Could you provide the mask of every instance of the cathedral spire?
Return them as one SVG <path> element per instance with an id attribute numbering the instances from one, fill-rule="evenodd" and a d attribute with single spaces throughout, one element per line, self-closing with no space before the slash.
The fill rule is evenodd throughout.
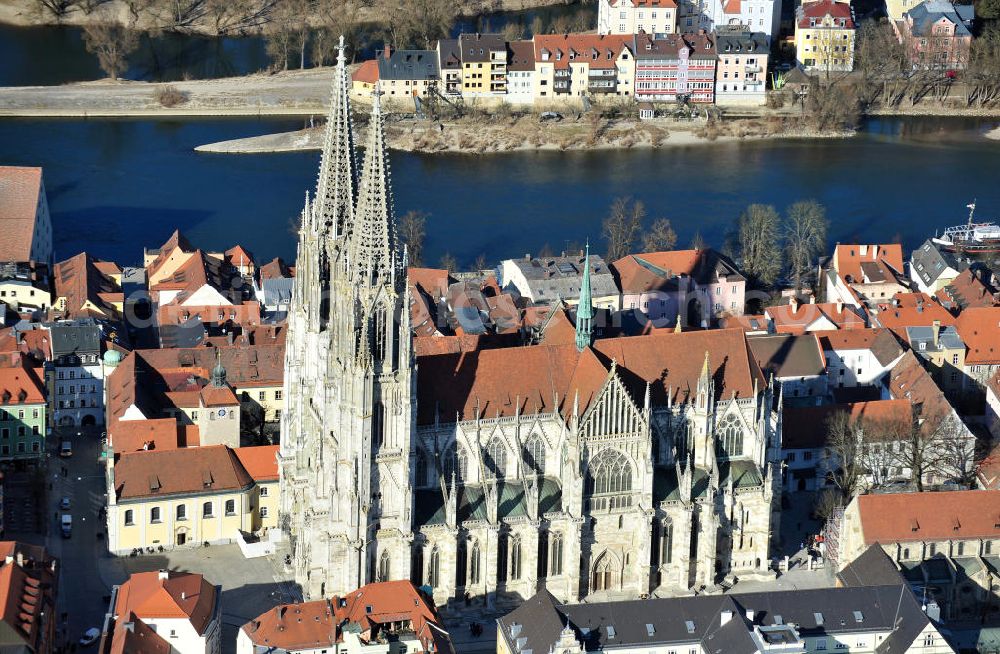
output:
<path id="1" fill-rule="evenodd" d="M 353 226 L 348 238 L 348 265 L 354 282 L 373 287 L 378 279 L 388 281 L 392 279 L 395 267 L 403 264 L 396 247 L 396 237 L 390 183 L 389 161 L 385 141 L 383 119 L 380 100 L 381 91 L 377 83 L 374 94 L 363 168 Z"/>
<path id="2" fill-rule="evenodd" d="M 314 221 L 328 239 L 334 240 L 350 230 L 352 219 L 357 176 L 349 95 L 350 85 L 347 73 L 344 39 L 341 35 L 339 44 L 337 64 L 332 84 L 330 108 L 325 129 L 316 195 L 313 207 Z"/>
<path id="3" fill-rule="evenodd" d="M 576 348 L 581 352 L 587 347 L 591 345 L 593 340 L 592 331 L 592 324 L 594 316 L 590 276 L 589 253 L 589 241 L 587 242 L 584 263 L 584 271 L 576 317 Z"/>

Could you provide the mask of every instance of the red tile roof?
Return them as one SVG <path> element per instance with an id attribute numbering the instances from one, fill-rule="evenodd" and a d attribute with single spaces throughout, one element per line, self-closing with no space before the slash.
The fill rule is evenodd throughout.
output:
<path id="1" fill-rule="evenodd" d="M 369 84 L 373 84 L 379 80 L 378 63 L 375 59 L 364 61 L 352 74 L 352 82 L 359 82 Z"/>
<path id="2" fill-rule="evenodd" d="M 871 329 L 843 330 L 821 330 L 813 332 L 820 340 L 821 347 L 825 351 L 866 350 L 870 351 L 882 365 L 887 365 L 900 356 L 904 350 L 889 330 L 881 328 L 873 328 Z"/>
<path id="3" fill-rule="evenodd" d="M 279 445 L 266 446 L 240 447 L 234 450 L 241 463 L 251 477 L 256 481 L 276 481 L 279 477 L 277 458 Z"/>
<path id="4" fill-rule="evenodd" d="M 611 267 L 618 278 L 619 286 L 623 293 L 639 293 L 655 290 L 662 290 L 677 283 L 673 279 L 681 275 L 691 275 L 702 258 L 703 250 L 680 250 L 674 251 L 631 254 L 612 263 Z"/>
<path id="5" fill-rule="evenodd" d="M 0 166 L 0 229 L 4 235 L 0 242 L 0 262 L 28 262 L 31 258 L 31 251 L 36 224 L 37 208 L 42 187 L 42 169 L 38 167 L 26 167 Z"/>
<path id="6" fill-rule="evenodd" d="M 119 455 L 114 466 L 115 490 L 119 501 L 182 494 L 198 494 L 241 490 L 251 485 L 253 480 L 232 449 L 224 445 L 213 445 L 201 447 L 166 450 L 127 452 Z"/>
<path id="7" fill-rule="evenodd" d="M 571 345 L 542 345 L 420 357 L 418 369 L 418 385 L 434 391 L 420 394 L 418 412 L 419 424 L 434 423 L 436 410 L 443 421 L 468 420 L 477 416 L 513 415 L 517 411 L 524 413 L 560 411 L 566 417 L 572 412 L 575 394 L 580 393 L 580 411 L 586 408 L 585 400 L 603 384 L 614 362 L 638 401 L 642 400 L 646 382 L 651 383 L 651 398 L 654 403 L 666 404 L 668 395 L 675 402 L 685 402 L 694 397 L 706 353 L 710 353 L 710 362 L 717 398 L 751 397 L 756 383 L 761 388 L 767 382 L 749 351 L 745 336 L 741 330 L 708 330 L 676 334 L 672 332 L 622 338 L 599 339 L 583 356 Z"/>
<path id="8" fill-rule="evenodd" d="M 827 446 L 829 434 L 826 426 L 831 417 L 841 411 L 849 414 L 853 423 L 862 420 L 889 421 L 905 421 L 910 419 L 911 413 L 910 403 L 906 400 L 882 400 L 813 407 L 797 407 L 785 406 L 783 410 L 782 435 L 782 447 L 792 449 L 819 449 Z"/>
<path id="9" fill-rule="evenodd" d="M 5 368 L 0 368 L 0 406 L 10 406 L 34 404 L 45 404 L 45 390 L 42 380 L 42 371 L 23 364 L 17 367 Z"/>
<path id="10" fill-rule="evenodd" d="M 863 495 L 857 498 L 864 543 L 868 545 L 877 542 L 884 544 L 896 542 L 946 540 L 982 538 L 995 539 L 1000 537 L 1000 491 L 976 490 L 882 494 Z"/>
<path id="11" fill-rule="evenodd" d="M 290 269 L 284 261 L 280 257 L 276 257 L 275 259 L 259 268 L 259 275 L 261 280 L 281 278 L 288 278 L 292 277 L 292 273 Z"/>
<path id="12" fill-rule="evenodd" d="M 799 27 L 816 29 L 822 27 L 822 20 L 828 15 L 836 21 L 835 27 L 842 29 L 855 29 L 850 3 L 834 0 L 819 0 L 803 3 L 799 8 L 797 18 Z M 814 27 L 810 27 L 810 19 L 817 19 Z M 844 26 L 840 28 L 839 19 L 844 19 Z"/>
<path id="13" fill-rule="evenodd" d="M 815 322 L 824 318 L 830 321 L 839 330 L 854 329 L 865 329 L 867 317 L 865 310 L 853 307 L 845 304 L 831 303 L 800 303 L 795 307 L 788 305 L 773 306 L 765 308 L 764 313 L 774 324 L 775 330 L 779 333 L 802 334 Z"/>
<path id="14" fill-rule="evenodd" d="M 0 619 L 5 625 L 4 651 L 45 652 L 53 651 L 55 621 L 47 616 L 55 616 L 55 604 L 54 589 L 58 574 L 56 562 L 43 547 L 12 541 L 1 541 L 0 546 Z M 15 640 L 20 640 L 24 647 L 18 647 Z"/>
<path id="15" fill-rule="evenodd" d="M 980 488 L 990 490 L 1000 490 L 1000 443 L 990 451 L 977 468 L 977 476 Z M 998 374 L 994 379 L 1000 378 L 1000 371 Z"/>
<path id="16" fill-rule="evenodd" d="M 86 253 L 82 253 L 56 264 L 54 268 L 54 285 L 56 298 L 66 298 L 65 316 L 69 318 L 84 317 L 93 317 L 114 318 L 119 312 L 114 303 L 124 303 L 124 296 L 120 287 L 108 276 L 101 272 L 101 268 L 107 270 L 108 266 L 97 266 L 103 263 Z M 92 309 L 84 309 L 84 304 L 89 301 L 96 308 L 96 312 Z"/>
<path id="17" fill-rule="evenodd" d="M 906 327 L 931 326 L 935 320 L 939 320 L 942 326 L 955 325 L 955 319 L 950 313 L 924 293 L 897 293 L 891 302 L 878 303 L 878 313 L 874 315 L 874 322 L 889 329 L 903 342 L 907 342 Z"/>
<path id="18" fill-rule="evenodd" d="M 904 270 L 902 245 L 898 244 L 836 244 L 833 256 L 833 265 L 838 274 L 850 283 L 860 283 L 864 276 L 862 268 L 863 263 L 871 263 L 884 262 L 898 274 Z"/>
<path id="19" fill-rule="evenodd" d="M 141 620 L 162 619 L 181 619 L 189 621 L 199 635 L 204 635 L 215 616 L 217 589 L 200 574 L 174 571 L 134 573 L 119 589 L 115 608 L 116 632 L 123 619 L 133 615 Z"/>
<path id="20" fill-rule="evenodd" d="M 971 307 L 961 312 L 955 323 L 958 332 L 967 348 L 965 359 L 965 365 L 1000 364 L 1000 307 L 985 308 Z"/>
<path id="21" fill-rule="evenodd" d="M 616 69 L 618 57 L 624 49 L 632 50 L 633 35 L 603 35 L 578 33 L 576 34 L 534 35 L 534 57 L 536 62 L 544 61 L 552 64 L 558 69 L 567 69 L 571 63 L 588 64 L 591 69 Z"/>
<path id="22" fill-rule="evenodd" d="M 975 307 L 986 308 L 996 306 L 1000 303 L 997 298 L 975 275 L 974 269 L 970 268 L 961 273 L 946 286 L 937 292 L 935 297 L 944 306 L 956 314 L 967 308 Z"/>

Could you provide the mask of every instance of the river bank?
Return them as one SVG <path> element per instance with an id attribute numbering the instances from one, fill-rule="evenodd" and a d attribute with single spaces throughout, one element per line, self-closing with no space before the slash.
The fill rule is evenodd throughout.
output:
<path id="1" fill-rule="evenodd" d="M 631 119 L 566 119 L 562 121 L 541 123 L 536 116 L 530 114 L 490 120 L 477 117 L 440 121 L 405 119 L 386 121 L 386 136 L 389 147 L 395 150 L 417 153 L 472 154 L 536 151 L 618 150 L 694 146 L 706 144 L 781 138 L 844 138 L 852 136 L 853 132 L 819 133 L 801 128 L 794 119 L 776 118 L 765 120 L 747 119 L 708 123 L 701 121 L 678 121 L 664 118 L 642 121 Z M 251 154 L 318 151 L 322 146 L 323 127 L 316 127 L 289 132 L 236 139 L 201 145 L 194 149 L 200 153 Z M 368 127 L 356 119 L 357 141 L 363 144 Z"/>
<path id="2" fill-rule="evenodd" d="M 47 9 L 43 9 L 40 0 L 0 0 L 0 23 L 15 26 L 64 25 L 84 26 L 105 20 L 110 16 L 125 24 L 133 24 L 136 29 L 145 31 L 162 29 L 162 25 L 151 15 L 141 14 L 137 20 L 130 13 L 127 3 L 122 0 L 109 0 L 101 4 L 102 12 L 87 11 L 80 5 L 69 6 L 63 15 L 57 17 Z M 456 20 L 503 12 L 517 12 L 556 6 L 574 4 L 574 0 L 461 0 L 457 5 Z M 238 31 L 220 31 L 206 11 L 204 16 L 185 24 L 175 31 L 206 36 L 229 35 L 254 35 L 261 34 L 268 21 L 263 19 L 257 24 L 242 25 Z M 363 6 L 358 10 L 357 23 L 385 23 L 386 17 L 385 12 L 374 6 Z"/>

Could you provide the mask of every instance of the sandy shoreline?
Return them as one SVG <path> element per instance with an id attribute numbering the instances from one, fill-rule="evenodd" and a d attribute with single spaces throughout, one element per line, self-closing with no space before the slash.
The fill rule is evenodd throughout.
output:
<path id="1" fill-rule="evenodd" d="M 985 137 L 992 140 L 996 140 L 1000 141 L 1000 126 L 985 133 Z"/>

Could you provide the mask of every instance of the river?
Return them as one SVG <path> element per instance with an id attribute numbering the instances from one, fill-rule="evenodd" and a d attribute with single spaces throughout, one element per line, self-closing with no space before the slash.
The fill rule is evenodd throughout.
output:
<path id="1" fill-rule="evenodd" d="M 650 218 L 670 218 L 685 246 L 696 232 L 717 245 L 745 205 L 755 202 L 772 203 L 780 209 L 801 198 L 816 198 L 829 208 L 832 241 L 882 241 L 900 238 L 910 248 L 942 227 L 965 220 L 965 204 L 978 197 L 980 217 L 1000 218 L 1000 143 L 981 137 L 996 121 L 921 119 L 870 121 L 863 132 L 851 139 L 762 141 L 612 152 L 530 152 L 487 156 L 393 153 L 391 157 L 397 215 L 413 209 L 428 212 L 426 262 L 433 265 L 448 251 L 468 266 L 482 253 L 494 260 L 589 239 L 600 244 L 600 223 L 615 196 L 632 195 L 647 204 Z M 54 225 L 57 255 L 64 258 L 83 250 L 130 265 L 141 261 L 142 247 L 158 247 L 176 227 L 205 249 L 225 248 L 239 241 L 262 260 L 294 257 L 294 237 L 290 225 L 301 207 L 305 190 L 314 188 L 319 154 L 215 155 L 192 152 L 198 144 L 302 127 L 299 120 L 35 120 L 0 120 L 0 163 L 43 166 Z"/>
<path id="2" fill-rule="evenodd" d="M 128 68 L 121 76 L 126 79 L 152 81 L 174 81 L 182 79 L 202 79 L 242 75 L 267 69 L 270 63 L 263 38 L 259 36 L 235 37 L 213 37 L 172 33 L 163 33 L 154 37 L 143 35 L 138 48 L 128 59 Z M 81 27 L 60 25 L 22 27 L 0 24 L 0 86 L 53 85 L 104 78 L 94 56 L 87 52 Z M 560 21 L 580 15 L 576 20 L 591 24 L 596 11 L 595 5 L 559 5 L 524 11 L 492 13 L 473 18 L 461 18 L 455 22 L 453 33 L 501 29 L 508 23 L 518 24 L 527 30 L 537 16 L 544 29 L 560 25 Z M 371 37 L 359 58 L 371 58 L 382 43 Z"/>

